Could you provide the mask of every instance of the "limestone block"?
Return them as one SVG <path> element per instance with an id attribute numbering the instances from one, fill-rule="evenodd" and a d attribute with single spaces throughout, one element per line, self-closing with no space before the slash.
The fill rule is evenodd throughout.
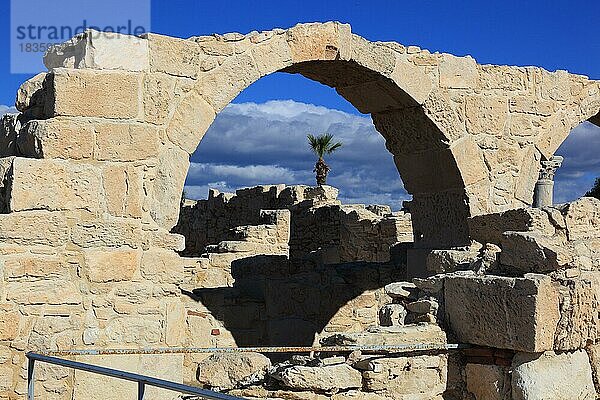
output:
<path id="1" fill-rule="evenodd" d="M 227 105 L 242 91 L 252 83 L 259 79 L 260 75 L 256 62 L 251 55 L 246 53 L 233 58 L 228 58 L 218 67 L 199 76 L 195 89 L 213 108 L 216 112 L 220 112 Z"/>
<path id="2" fill-rule="evenodd" d="M 385 77 L 390 77 L 395 68 L 397 55 L 396 51 L 389 47 L 378 42 L 372 43 L 357 35 L 352 35 L 352 60 L 359 64 L 359 65 L 375 72 Z"/>
<path id="3" fill-rule="evenodd" d="M 380 372 L 368 371 L 362 373 L 365 380 L 364 389 L 369 392 L 373 391 L 382 392 L 393 398 L 401 399 L 406 398 L 431 399 L 443 393 L 446 389 L 447 361 L 445 356 L 427 356 L 388 358 L 381 358 L 371 362 L 376 365 L 375 371 Z"/>
<path id="4" fill-rule="evenodd" d="M 416 300 L 418 296 L 418 290 L 414 284 L 409 282 L 394 282 L 389 284 L 384 287 L 385 293 L 389 296 L 394 299 L 407 300 Z"/>
<path id="5" fill-rule="evenodd" d="M 29 113 L 35 115 L 43 111 L 45 103 L 45 97 L 44 86 L 46 81 L 47 73 L 43 72 L 38 74 L 21 85 L 18 90 L 15 102 L 15 106 L 19 111 L 24 112 L 29 110 Z"/>
<path id="6" fill-rule="evenodd" d="M 181 346 L 185 345 L 185 340 L 187 339 L 186 310 L 183 302 L 179 299 L 175 299 L 174 301 L 169 301 L 166 306 L 166 319 L 165 323 L 166 327 L 165 336 L 165 341 L 168 346 Z"/>
<path id="7" fill-rule="evenodd" d="M 105 161 L 135 161 L 157 156 L 159 147 L 159 132 L 157 127 L 147 124 L 121 123 L 101 123 L 93 125 L 96 134 L 95 149 L 95 159 Z"/>
<path id="8" fill-rule="evenodd" d="M 475 400 L 511 400 L 511 386 L 508 368 L 495 365 L 467 364 L 465 369 L 467 389 L 475 398 Z"/>
<path id="9" fill-rule="evenodd" d="M 164 124 L 168 116 L 174 99 L 176 86 L 177 82 L 177 78 L 163 73 L 148 73 L 144 74 L 142 87 L 143 91 L 143 103 L 145 122 L 160 125 Z"/>
<path id="10" fill-rule="evenodd" d="M 11 282 L 6 285 L 6 296 L 7 300 L 18 304 L 27 305 L 74 305 L 81 304 L 82 300 L 82 296 L 79 289 L 74 282 L 62 280 L 42 280 L 30 282 Z"/>
<path id="11" fill-rule="evenodd" d="M 226 390 L 259 382 L 264 378 L 271 364 L 270 360 L 264 355 L 257 353 L 222 353 L 213 355 L 198 364 L 198 382 L 204 387 L 210 388 L 214 390 Z"/>
<path id="12" fill-rule="evenodd" d="M 6 243 L 24 245 L 36 245 L 61 246 L 68 242 L 70 232 L 65 213 L 61 212 L 52 212 L 37 210 L 6 214 L 0 215 L 0 241 Z"/>
<path id="13" fill-rule="evenodd" d="M 141 248 L 142 236 L 141 221 L 129 218 L 120 218 L 104 216 L 101 218 L 82 218 L 76 222 L 72 229 L 71 237 L 74 244 L 84 248 L 93 247 L 115 247 L 128 246 L 132 248 Z"/>
<path id="14" fill-rule="evenodd" d="M 19 151 L 17 145 L 21 128 L 21 123 L 19 120 L 19 115 L 10 113 L 0 116 L 0 157 L 7 157 L 19 155 Z"/>
<path id="15" fill-rule="evenodd" d="M 12 212 L 41 209 L 52 210 L 74 210 L 79 209 L 97 212 L 103 208 L 102 199 L 101 179 L 96 168 L 89 164 L 83 164 L 60 160 L 41 160 L 21 158 L 14 158 L 10 189 L 10 198 L 9 207 Z M 48 179 L 49 175 L 53 179 Z"/>
<path id="16" fill-rule="evenodd" d="M 540 159 L 541 161 L 541 155 L 535 146 L 528 146 L 524 154 L 520 163 L 519 174 L 516 185 L 515 192 L 515 198 L 530 206 L 533 202 L 533 196 L 535 184 L 539 176 L 539 172 L 541 168 Z"/>
<path id="17" fill-rule="evenodd" d="M 50 47 L 44 56 L 44 64 L 49 69 L 59 68 L 98 69 L 138 71 L 149 69 L 148 40 L 139 37 L 111 32 L 101 32 L 89 29 L 77 35 L 67 42 Z"/>
<path id="18" fill-rule="evenodd" d="M 96 117 L 125 119 L 138 117 L 140 105 L 139 92 L 139 79 L 137 73 L 111 71 L 111 72 L 92 70 L 79 70 L 58 68 L 53 70 L 48 94 L 53 100 L 47 110 L 47 116 L 69 116 Z"/>
<path id="19" fill-rule="evenodd" d="M 524 278 L 513 278 L 490 276 L 469 276 L 451 275 L 446 278 L 444 286 L 445 296 L 445 306 L 447 321 L 452 331 L 460 342 L 469 343 L 492 347 L 534 352 L 549 350 L 553 348 L 555 332 L 559 317 L 559 302 L 557 290 L 553 287 L 550 277 L 532 274 L 526 274 Z"/>
<path id="20" fill-rule="evenodd" d="M 326 345 L 363 345 L 367 346 L 372 345 L 412 345 L 426 343 L 443 345 L 447 344 L 445 332 L 437 325 L 412 325 L 408 326 L 388 327 L 373 327 L 368 330 L 355 333 L 345 333 L 321 338 L 321 344 Z"/>
<path id="21" fill-rule="evenodd" d="M 379 324 L 382 326 L 395 326 L 404 325 L 405 319 L 407 315 L 406 309 L 403 305 L 399 304 L 387 304 L 382 307 L 379 311 Z"/>
<path id="22" fill-rule="evenodd" d="M 103 187 L 106 198 L 107 211 L 112 215 L 120 217 L 134 217 L 138 218 L 142 216 L 144 198 L 145 194 L 143 186 L 143 173 L 137 168 L 128 164 L 109 164 L 102 170 L 102 177 Z"/>
<path id="23" fill-rule="evenodd" d="M 534 97 L 520 96 L 515 97 L 511 98 L 509 104 L 511 112 L 516 112 L 521 113 L 538 115 L 543 116 L 548 116 L 552 115 L 555 111 L 555 104 L 553 101 L 545 100 Z"/>
<path id="24" fill-rule="evenodd" d="M 594 383 L 597 393 L 600 393 L 600 344 L 595 344 L 586 346 L 586 351 L 588 354 L 592 370 Z"/>
<path id="25" fill-rule="evenodd" d="M 21 316 L 18 311 L 5 311 L 1 310 L 0 313 L 0 341 L 10 341 L 16 339 L 18 334 L 19 323 Z"/>
<path id="26" fill-rule="evenodd" d="M 203 63 L 209 62 L 210 58 L 204 52 L 198 43 L 192 40 L 186 40 L 150 33 L 146 35 L 149 44 L 150 64 L 151 71 L 156 72 L 162 72 L 170 75 L 194 78 L 203 70 Z"/>
<path id="27" fill-rule="evenodd" d="M 396 64 L 394 68 L 394 72 L 391 74 L 391 78 L 396 84 L 419 104 L 423 104 L 433 89 L 434 88 L 433 77 L 425 72 L 425 68 L 418 66 L 399 57 L 397 57 Z"/>
<path id="28" fill-rule="evenodd" d="M 499 259 L 503 269 L 508 270 L 514 273 L 545 273 L 550 272 L 573 265 L 573 255 L 565 240 L 558 237 L 550 237 L 537 233 L 508 231 L 503 233 L 500 245 L 503 248 Z"/>
<path id="29" fill-rule="evenodd" d="M 597 312 L 600 306 L 600 272 L 582 272 L 580 276 L 575 278 L 562 280 L 559 287 L 560 295 L 560 319 L 556 328 L 554 350 L 571 350 L 583 348 L 589 343 L 596 343 L 600 338 L 600 317 Z"/>
<path id="30" fill-rule="evenodd" d="M 169 123 L 167 130 L 167 135 L 170 141 L 191 154 L 195 151 L 200 141 L 216 117 L 215 109 L 199 94 L 195 91 L 192 91 L 179 103 L 172 118 Z"/>
<path id="31" fill-rule="evenodd" d="M 442 60 L 439 66 L 440 82 L 441 87 L 457 89 L 464 89 L 477 87 L 478 82 L 478 76 L 477 65 L 474 59 L 470 56 L 464 57 L 458 57 L 448 54 L 442 54 Z"/>
<path id="32" fill-rule="evenodd" d="M 336 365 L 326 366 L 320 367 L 294 366 L 284 369 L 280 374 L 282 384 L 290 388 L 297 390 L 336 391 L 343 389 L 350 389 L 362 387 L 362 377 L 360 372 L 345 364 L 340 364 Z"/>
<path id="33" fill-rule="evenodd" d="M 69 279 L 69 269 L 66 261 L 62 255 L 58 255 L 30 254 L 27 253 L 23 254 L 17 254 L 4 257 L 4 278 L 8 281 L 46 279 L 55 279 L 60 278 L 65 279 Z"/>
<path id="34" fill-rule="evenodd" d="M 84 269 L 90 282 L 95 283 L 102 283 L 122 281 L 131 281 L 134 275 L 140 268 L 141 251 L 125 248 L 116 250 L 100 249 L 86 249 L 84 252 L 85 265 Z"/>
<path id="35" fill-rule="evenodd" d="M 57 117 L 44 120 L 31 120 L 24 125 L 19 137 L 18 144 L 19 150 L 22 155 L 39 158 L 87 159 L 93 158 L 95 137 L 92 124 L 73 118 Z"/>
<path id="36" fill-rule="evenodd" d="M 472 239 L 482 243 L 491 243 L 499 245 L 502 241 L 503 233 L 509 231 L 523 232 L 534 231 L 538 233 L 551 236 L 555 234 L 556 230 L 554 226 L 550 221 L 547 213 L 542 210 L 534 208 L 520 208 L 497 213 L 476 216 L 469 219 L 469 230 Z"/>
<path id="37" fill-rule="evenodd" d="M 169 230 L 176 225 L 179 215 L 179 207 L 184 184 L 189 164 L 189 153 L 176 147 L 164 145 L 161 148 L 159 155 L 159 162 L 151 191 L 151 196 L 152 202 L 150 210 L 152 217 L 157 224 L 165 229 Z"/>
<path id="38" fill-rule="evenodd" d="M 481 85 L 484 89 L 499 89 L 509 91 L 522 91 L 527 89 L 528 85 L 528 76 L 526 68 L 516 67 L 492 65 L 478 65 L 479 74 L 479 78 Z"/>
<path id="39" fill-rule="evenodd" d="M 592 380 L 592 372 L 588 357 L 584 350 L 579 350 L 572 353 L 555 354 L 551 352 L 539 354 L 518 353 L 513 360 L 512 385 L 512 395 L 514 400 L 543 400 L 547 399 L 558 400 L 570 400 L 574 399 L 589 400 L 596 399 L 596 392 Z"/>
<path id="40" fill-rule="evenodd" d="M 183 368 L 183 355 L 175 354 L 162 354 L 160 355 L 142 355 L 78 356 L 77 361 L 149 376 L 182 384 Z M 137 383 L 129 382 L 76 370 L 74 377 L 74 387 L 73 398 L 83 398 L 91 400 L 120 400 L 137 397 Z M 179 393 L 147 386 L 145 396 L 150 400 L 174 400 L 179 398 Z"/>
<path id="41" fill-rule="evenodd" d="M 507 99 L 505 97 L 473 96 L 469 96 L 466 100 L 466 123 L 467 131 L 472 134 L 479 134 L 484 133 L 493 135 L 499 137 L 503 135 L 507 121 L 508 111 Z"/>
<path id="42" fill-rule="evenodd" d="M 176 253 L 172 251 L 153 249 L 144 252 L 141 267 L 141 276 L 148 280 L 157 283 L 168 283 L 179 284 L 183 282 L 185 278 L 184 273 L 185 266 L 191 264 L 189 259 L 182 258 Z"/>
<path id="43" fill-rule="evenodd" d="M 570 241 L 577 240 L 587 240 L 600 237 L 600 200 L 590 197 L 583 197 L 573 202 L 569 203 L 564 211 L 568 237 Z"/>
<path id="44" fill-rule="evenodd" d="M 141 316 L 125 315 L 110 320 L 99 336 L 99 343 L 103 343 L 107 347 L 112 348 L 116 345 L 130 345 L 152 347 L 159 347 L 164 335 L 164 316 L 160 315 L 151 315 L 147 314 Z M 126 284 L 131 286 L 131 282 Z"/>
<path id="45" fill-rule="evenodd" d="M 290 47 L 287 41 L 286 35 L 282 34 L 280 35 L 275 35 L 269 40 L 259 43 L 252 47 L 252 55 L 256 61 L 259 72 L 263 76 L 280 70 L 292 64 L 292 55 Z"/>
<path id="46" fill-rule="evenodd" d="M 545 117 L 541 117 L 536 115 L 527 114 L 511 113 L 509 120 L 509 133 L 514 136 L 519 137 L 534 137 L 540 135 L 544 129 Z"/>
<path id="47" fill-rule="evenodd" d="M 454 142 L 450 148 L 454 159 L 459 169 L 465 186 L 471 185 L 488 178 L 488 169 L 485 163 L 482 150 L 477 145 L 473 138 L 469 136 L 466 136 Z"/>
<path id="48" fill-rule="evenodd" d="M 332 60 L 339 59 L 346 60 L 350 59 L 351 51 L 351 30 L 349 25 L 333 22 L 329 22 L 324 24 L 319 23 L 299 24 L 287 30 L 287 40 L 291 49 L 292 59 L 294 63 L 317 60 Z"/>

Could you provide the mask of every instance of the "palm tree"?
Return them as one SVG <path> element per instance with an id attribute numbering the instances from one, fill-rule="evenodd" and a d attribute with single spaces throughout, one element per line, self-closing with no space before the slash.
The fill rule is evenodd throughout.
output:
<path id="1" fill-rule="evenodd" d="M 342 146 L 342 142 L 334 142 L 334 136 L 328 133 L 316 136 L 309 134 L 307 136 L 311 150 L 317 155 L 318 159 L 313 170 L 316 174 L 316 179 L 317 185 L 325 185 L 330 168 L 323 159 L 325 154 L 330 154 Z"/>

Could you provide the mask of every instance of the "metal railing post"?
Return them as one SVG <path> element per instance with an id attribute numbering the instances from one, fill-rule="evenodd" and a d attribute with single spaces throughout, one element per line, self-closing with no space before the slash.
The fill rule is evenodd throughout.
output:
<path id="1" fill-rule="evenodd" d="M 29 358 L 28 359 L 28 369 L 27 373 L 28 385 L 28 400 L 34 400 L 34 395 L 35 375 L 35 369 L 34 371 L 35 365 L 35 359 Z"/>
<path id="2" fill-rule="evenodd" d="M 145 398 L 145 383 L 140 381 L 139 383 L 138 381 L 138 400 L 144 400 Z"/>

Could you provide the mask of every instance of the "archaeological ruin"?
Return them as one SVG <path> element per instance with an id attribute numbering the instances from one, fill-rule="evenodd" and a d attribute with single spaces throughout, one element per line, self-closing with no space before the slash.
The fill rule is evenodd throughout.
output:
<path id="1" fill-rule="evenodd" d="M 88 31 L 50 49 L 43 58 L 48 70 L 23 83 L 16 96 L 17 114 L 6 114 L 0 123 L 0 399 L 26 399 L 28 370 L 26 353 L 93 349 L 230 348 L 262 346 L 311 346 L 325 350 L 292 354 L 260 352 L 81 355 L 70 358 L 227 393 L 240 398 L 309 400 L 593 400 L 600 397 L 600 200 L 584 197 L 568 204 L 552 205 L 552 178 L 562 159 L 554 154 L 573 128 L 587 120 L 600 126 L 600 82 L 563 71 L 549 72 L 537 67 L 478 65 L 473 58 L 442 54 L 393 42 L 371 42 L 352 32 L 349 25 L 330 21 L 246 34 L 232 33 L 183 39 L 153 34 L 137 37 Z M 249 85 L 274 72 L 297 74 L 331 87 L 363 113 L 370 114 L 412 199 L 401 212 L 382 205 L 342 205 L 333 186 L 284 186 L 276 182 L 227 194 L 212 190 L 206 200 L 181 200 L 190 158 L 218 113 Z M 35 375 L 36 399 L 135 399 L 136 384 L 41 363 Z M 145 399 L 176 399 L 180 394 L 149 387 Z M 364 346 L 363 351 L 326 351 L 330 346 Z M 411 351 L 373 350 L 378 346 L 407 346 Z"/>

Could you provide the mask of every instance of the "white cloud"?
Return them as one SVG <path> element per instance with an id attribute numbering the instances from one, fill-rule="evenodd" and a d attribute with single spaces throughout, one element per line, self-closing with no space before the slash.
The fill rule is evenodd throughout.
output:
<path id="1" fill-rule="evenodd" d="M 339 188 L 341 199 L 357 202 L 389 204 L 396 208 L 401 207 L 401 202 L 409 197 L 403 187 L 391 155 L 385 147 L 383 138 L 375 129 L 370 118 L 327 108 L 288 100 L 275 100 L 260 104 L 254 103 L 231 104 L 221 112 L 203 139 L 198 149 L 192 156 L 192 163 L 186 185 L 187 195 L 197 194 L 199 198 L 204 198 L 211 183 L 220 182 L 224 187 L 233 188 L 263 184 L 315 184 L 313 170 L 315 159 L 308 146 L 306 138 L 307 133 L 319 134 L 328 131 L 345 144 L 340 150 L 325 159 L 332 169 L 327 183 Z"/>
<path id="2" fill-rule="evenodd" d="M 8 113 L 14 113 L 18 112 L 15 107 L 4 105 L 0 105 L 0 116 L 1 116 Z"/>
<path id="3" fill-rule="evenodd" d="M 585 194 L 593 185 L 595 178 L 600 176 L 600 128 L 588 122 L 581 124 L 574 129 L 556 152 L 556 154 L 564 157 L 563 164 L 558 170 L 555 177 L 555 198 L 556 202 L 565 202 L 574 200 Z"/>
<path id="4" fill-rule="evenodd" d="M 319 106 L 287 100 L 275 100 L 260 104 L 254 103 L 231 104 L 220 113 L 192 157 L 192 163 L 186 185 L 187 196 L 194 198 L 206 198 L 209 186 L 224 191 L 232 191 L 238 188 L 263 184 L 314 184 L 313 168 L 315 159 L 308 147 L 305 134 L 329 132 L 345 144 L 341 149 L 326 159 L 332 170 L 327 183 L 340 188 L 340 197 L 344 202 L 388 204 L 399 210 L 403 201 L 410 197 L 404 189 L 391 155 L 385 147 L 383 137 L 375 130 L 370 117 L 352 114 Z M 556 153 L 566 158 L 556 177 L 555 197 L 558 202 L 570 201 L 581 196 L 591 187 L 596 176 L 600 176 L 600 128 L 586 122 L 576 127 Z"/>

